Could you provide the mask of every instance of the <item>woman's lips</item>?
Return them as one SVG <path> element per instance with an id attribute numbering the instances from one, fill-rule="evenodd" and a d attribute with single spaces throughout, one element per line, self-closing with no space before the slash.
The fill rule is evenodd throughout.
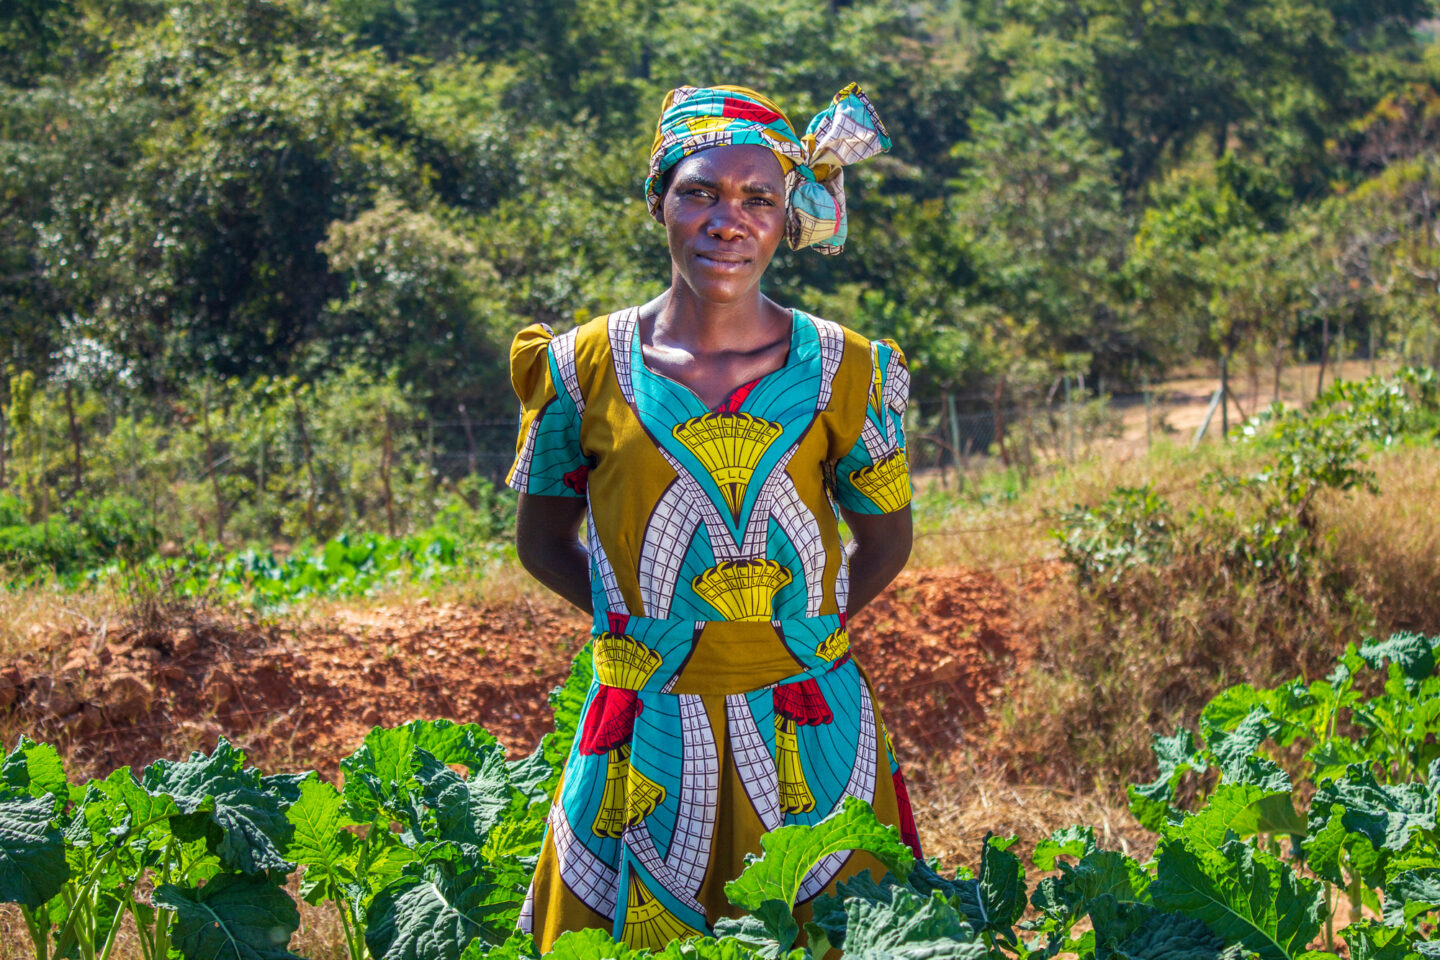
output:
<path id="1" fill-rule="evenodd" d="M 708 268 L 727 272 L 740 270 L 746 267 L 751 261 L 747 258 L 732 254 L 723 254 L 719 253 L 709 254 L 697 251 L 696 258 L 703 261 Z"/>

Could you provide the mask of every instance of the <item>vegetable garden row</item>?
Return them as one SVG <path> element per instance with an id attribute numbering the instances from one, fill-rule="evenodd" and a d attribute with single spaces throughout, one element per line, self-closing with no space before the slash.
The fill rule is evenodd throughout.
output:
<path id="1" fill-rule="evenodd" d="M 1099 847 L 1090 827 L 1060 829 L 1030 852 L 1031 865 L 1051 875 L 1030 886 L 1012 839 L 986 838 L 974 871 L 915 861 L 896 833 L 855 798 L 814 827 L 786 826 L 765 836 L 761 855 L 725 890 L 742 917 L 716 923 L 717 937 L 673 942 L 657 956 L 668 958 L 820 957 L 833 947 L 853 958 L 1033 958 L 1069 955 L 1098 960 L 1201 960 L 1242 957 L 1377 960 L 1440 956 L 1435 924 L 1440 913 L 1440 711 L 1439 638 L 1402 634 L 1345 651 L 1327 678 L 1265 689 L 1231 686 L 1204 708 L 1197 730 L 1156 738 L 1157 780 L 1129 788 L 1133 812 L 1159 839 L 1148 863 Z M 588 647 L 555 695 L 556 728 L 529 757 L 511 761 L 485 729 L 438 720 L 373 731 L 342 765 L 344 789 L 309 774 L 263 775 L 224 739 L 213 752 L 70 785 L 54 748 L 23 739 L 0 765 L 0 900 L 19 904 L 39 959 L 109 960 L 128 916 L 147 960 L 286 960 L 300 917 L 285 882 L 297 870 L 303 899 L 337 912 L 351 960 L 470 960 L 537 956 L 530 938 L 514 931 L 560 766 L 571 748 L 578 709 L 592 682 Z M 803 947 L 792 910 L 802 876 L 819 859 L 838 849 L 868 849 L 890 868 L 885 878 L 863 874 L 816 900 Z M 571 960 L 647 957 L 594 930 L 565 934 L 547 956 Z"/>

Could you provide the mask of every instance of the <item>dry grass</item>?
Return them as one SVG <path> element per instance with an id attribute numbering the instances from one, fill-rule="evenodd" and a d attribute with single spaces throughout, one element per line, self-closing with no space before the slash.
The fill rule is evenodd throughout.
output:
<path id="1" fill-rule="evenodd" d="M 1440 514 L 1434 510 L 1440 479 L 1433 449 L 1402 448 L 1373 456 L 1381 494 L 1330 495 L 1318 510 L 1320 547 L 1312 573 L 1295 581 L 1262 584 L 1235 578 L 1217 551 L 1189 553 L 1165 567 L 1134 570 L 1117 583 L 1079 590 L 1067 577 L 1049 583 L 1018 601 L 1037 648 L 1029 666 L 1014 678 L 1011 695 L 997 717 L 994 752 L 1011 757 L 1013 776 L 1078 791 L 1095 791 L 1099 783 L 1117 799 L 1127 781 L 1150 778 L 1150 735 L 1193 722 L 1203 704 L 1222 688 L 1241 681 L 1261 685 L 1324 673 L 1345 643 L 1402 629 L 1440 632 Z M 1177 480 L 1194 469 L 1181 457 L 1168 464 L 1149 464 L 1146 479 Z M 1210 496 L 1193 488 L 1172 497 L 1179 514 Z M 1092 492 L 1089 477 L 1078 477 L 1075 501 Z"/>

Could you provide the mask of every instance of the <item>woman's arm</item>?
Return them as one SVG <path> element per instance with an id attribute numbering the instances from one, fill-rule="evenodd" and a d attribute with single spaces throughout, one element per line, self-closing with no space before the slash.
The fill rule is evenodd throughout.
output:
<path id="1" fill-rule="evenodd" d="M 911 551 L 913 536 L 911 508 L 907 506 L 887 514 L 859 514 L 841 508 L 842 515 L 849 527 L 854 540 L 848 549 L 849 569 L 849 595 L 847 615 L 853 616 L 879 594 L 905 566 Z"/>
<path id="2" fill-rule="evenodd" d="M 577 498 L 520 493 L 518 501 L 516 531 L 517 554 L 523 567 L 543 584 L 588 614 L 593 612 L 590 589 L 588 553 L 578 536 L 586 512 L 586 500 Z"/>

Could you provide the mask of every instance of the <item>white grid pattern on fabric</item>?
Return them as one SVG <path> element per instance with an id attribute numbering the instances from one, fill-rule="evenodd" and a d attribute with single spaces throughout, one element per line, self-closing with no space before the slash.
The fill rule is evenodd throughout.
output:
<path id="1" fill-rule="evenodd" d="M 635 404 L 631 365 L 631 345 L 638 316 L 638 308 L 631 308 L 612 314 L 607 326 L 610 342 L 613 365 L 622 394 L 627 403 Z"/>
<path id="2" fill-rule="evenodd" d="M 585 400 L 579 385 L 576 364 L 575 346 L 578 328 L 573 328 L 551 341 L 551 349 L 561 376 L 562 385 L 576 407 L 578 415 L 583 417 L 585 410 Z"/>
<path id="3" fill-rule="evenodd" d="M 815 130 L 815 142 L 825 144 L 825 149 L 833 153 L 843 164 L 853 164 L 870 156 L 878 139 L 876 132 L 858 121 L 837 111 L 826 118 Z"/>
<path id="4" fill-rule="evenodd" d="M 874 462 L 878 462 L 896 449 L 896 441 L 893 435 L 894 428 L 888 417 L 884 418 L 892 436 L 888 438 L 867 415 L 862 425 L 861 440 L 865 447 L 866 451 Z"/>
<path id="5" fill-rule="evenodd" d="M 618 871 L 598 858 L 576 836 L 564 813 L 563 805 L 556 803 L 550 818 L 561 878 L 569 890 L 591 909 L 604 916 L 614 916 L 618 889 Z"/>
<path id="6" fill-rule="evenodd" d="M 533 919 L 535 894 L 533 876 L 532 878 L 517 921 L 517 929 L 524 933 L 533 933 Z"/>
<path id="7" fill-rule="evenodd" d="M 643 822 L 625 828 L 623 838 L 626 848 L 633 853 L 654 879 L 674 897 L 703 916 L 707 914 L 705 908 L 684 886 L 683 879 L 675 874 L 659 854 L 647 824 Z"/>
<path id="8" fill-rule="evenodd" d="M 903 416 L 907 405 L 910 387 L 910 373 L 901 361 L 899 353 L 892 351 L 888 365 L 884 390 L 885 402 L 891 410 Z"/>
<path id="9" fill-rule="evenodd" d="M 821 379 L 817 396 L 816 410 L 823 410 L 829 405 L 833 392 L 833 382 L 841 364 L 844 350 L 844 335 L 841 327 L 833 322 L 820 318 L 812 318 L 819 338 L 821 370 Z"/>
<path id="10" fill-rule="evenodd" d="M 700 515 L 687 506 L 683 484 L 673 483 L 665 491 L 657 503 L 646 528 L 638 566 L 640 588 L 645 617 L 668 620 L 681 565 L 695 532 L 701 521 Z"/>
<path id="11" fill-rule="evenodd" d="M 614 571 L 595 528 L 594 517 L 587 498 L 587 541 L 592 559 L 599 574 L 606 597 L 607 607 L 611 612 L 629 614 L 628 605 L 620 588 Z"/>
<path id="12" fill-rule="evenodd" d="M 717 816 L 717 799 L 719 792 L 719 763 L 716 745 L 701 696 L 690 694 L 679 696 L 683 750 L 680 798 L 677 807 L 677 820 L 665 861 L 690 894 L 697 894 L 705 878 Z"/>
<path id="13" fill-rule="evenodd" d="M 786 474 L 782 474 L 787 482 L 777 485 L 774 494 L 775 499 L 772 511 L 785 534 L 795 546 L 801 558 L 807 593 L 806 617 L 819 616 L 824 596 L 824 572 L 827 558 L 818 524 Z"/>
<path id="14" fill-rule="evenodd" d="M 784 823 L 780 810 L 778 773 L 773 759 L 751 713 L 747 697 L 742 694 L 726 695 L 727 727 L 731 750 L 741 782 L 763 826 L 767 831 L 777 829 Z"/>
<path id="15" fill-rule="evenodd" d="M 837 799 L 832 811 L 840 809 L 847 796 L 854 796 L 867 802 L 873 802 L 877 762 L 878 745 L 873 706 L 867 686 L 862 679 L 859 686 L 861 724 L 857 745 L 857 756 L 845 789 Z M 845 850 L 833 853 L 820 860 L 803 879 L 797 895 L 797 903 L 804 902 L 818 895 L 834 878 L 852 851 Z"/>
<path id="16" fill-rule="evenodd" d="M 511 478 L 511 483 L 520 490 L 528 490 L 529 473 L 532 463 L 535 443 L 540 423 L 543 416 L 543 411 L 532 420 L 517 458 Z"/>
<path id="17" fill-rule="evenodd" d="M 838 610 L 845 611 L 848 607 L 848 562 L 845 550 L 841 548 L 838 568 L 835 583 L 835 595 Z"/>
<path id="18" fill-rule="evenodd" d="M 798 445 L 789 448 L 763 481 L 747 524 L 741 549 L 744 558 L 764 557 L 766 553 L 769 520 L 774 511 L 777 490 L 784 485 L 794 484 L 786 471 L 790 461 L 798 449 Z"/>
<path id="19" fill-rule="evenodd" d="M 735 542 L 717 508 L 695 478 L 661 445 L 657 447 L 676 473 L 676 483 L 682 488 L 685 502 L 699 509 L 717 560 L 735 560 L 744 558 L 739 545 Z"/>

